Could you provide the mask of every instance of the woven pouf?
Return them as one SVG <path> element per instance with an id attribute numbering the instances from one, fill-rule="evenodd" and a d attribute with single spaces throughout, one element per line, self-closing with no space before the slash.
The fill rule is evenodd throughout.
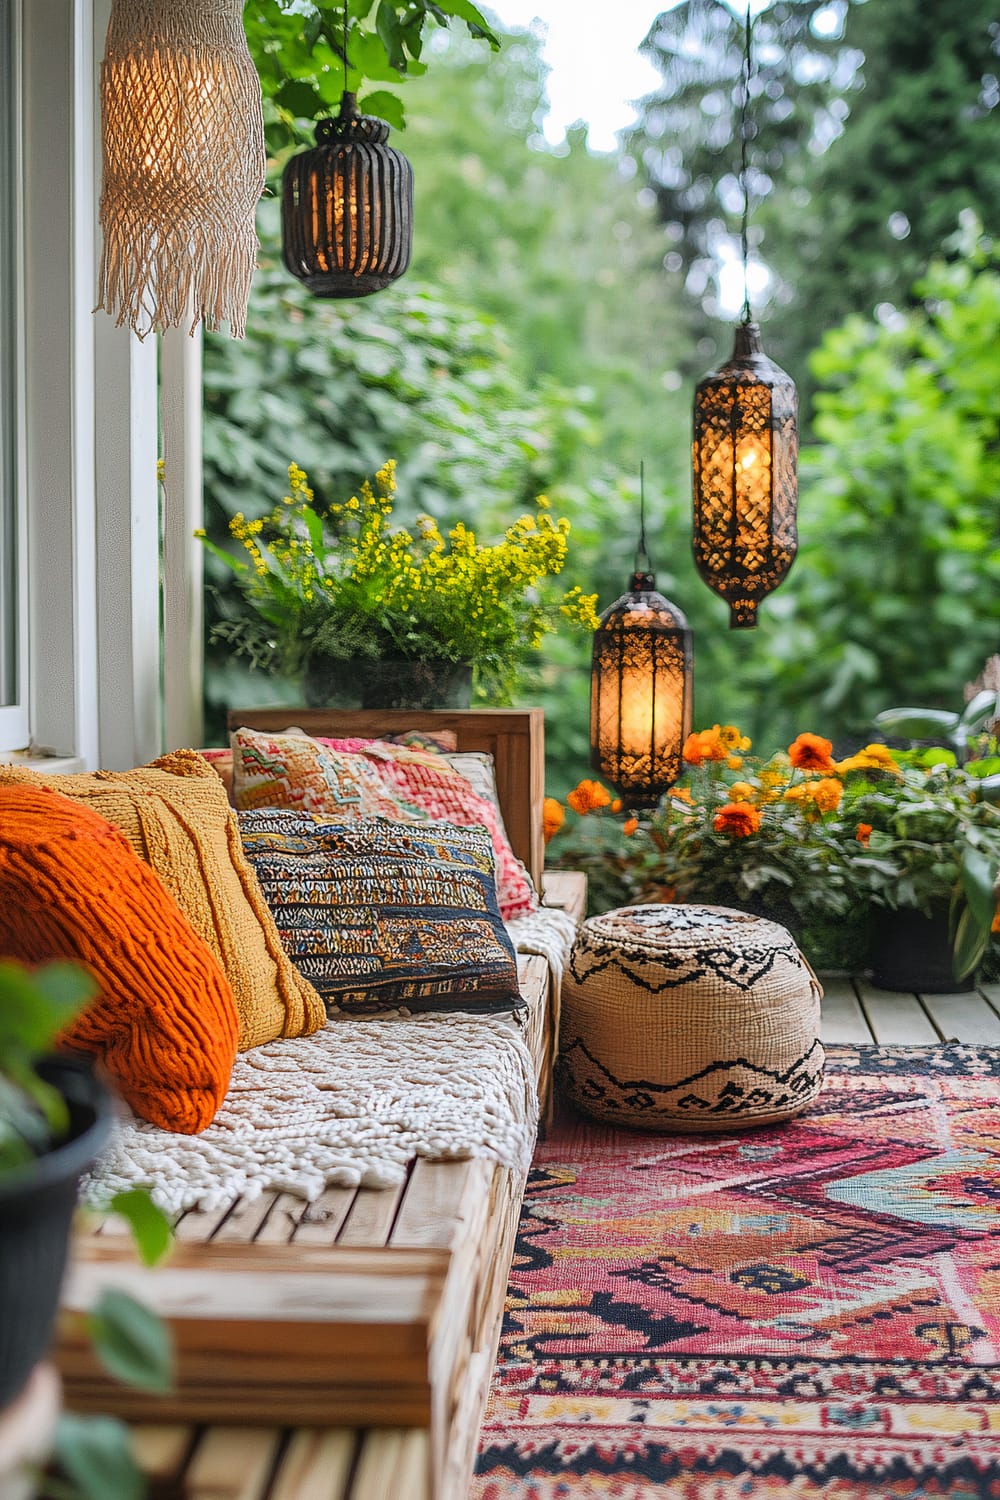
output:
<path id="1" fill-rule="evenodd" d="M 626 907 L 587 920 L 581 927 L 563 980 L 561 1030 L 556 1080 L 563 1093 L 583 1112 L 609 1122 L 656 1130 L 717 1131 L 777 1122 L 799 1113 L 818 1095 L 822 1082 L 824 1054 L 819 1038 L 821 987 L 788 931 L 776 923 L 723 907 L 674 904 Z"/>

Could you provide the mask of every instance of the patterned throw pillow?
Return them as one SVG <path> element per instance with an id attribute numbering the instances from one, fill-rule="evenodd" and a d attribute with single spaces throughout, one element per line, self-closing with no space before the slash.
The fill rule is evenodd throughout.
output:
<path id="1" fill-rule="evenodd" d="M 65 1045 L 98 1055 L 134 1112 L 169 1131 L 194 1134 L 208 1126 L 226 1092 L 236 1052 L 238 1022 L 232 991 L 220 966 L 148 865 L 138 858 L 121 832 L 88 808 L 36 785 L 0 786 L 0 955 L 33 964 L 64 958 L 85 962 L 100 984 L 98 994 L 62 1036 Z"/>
<path id="2" fill-rule="evenodd" d="M 361 1014 L 399 1007 L 415 1010 L 459 1009 L 473 1011 L 508 1009 L 520 1005 L 515 954 L 497 907 L 490 840 L 484 829 L 450 827 L 441 823 L 397 824 L 380 818 L 345 824 L 321 814 L 264 809 L 239 813 L 241 838 L 273 913 L 286 951 L 330 1007 Z"/>
<path id="3" fill-rule="evenodd" d="M 121 830 L 137 855 L 153 868 L 190 923 L 220 961 L 234 993 L 240 1022 L 239 1049 L 243 1050 L 280 1037 L 307 1034 L 322 1025 L 325 1018 L 322 1003 L 287 958 L 255 878 L 243 854 L 234 815 L 218 777 L 195 750 L 178 751 L 138 770 L 46 776 L 29 769 L 0 766 L 0 785 L 15 783 L 53 790 L 83 804 Z"/>
<path id="4" fill-rule="evenodd" d="M 314 738 L 268 735 L 241 728 L 231 736 L 234 755 L 234 803 L 239 810 L 263 807 L 289 807 L 308 812 L 321 812 L 341 822 L 381 817 L 398 822 L 420 822 L 431 818 L 462 826 L 483 826 L 489 831 L 496 861 L 497 888 L 500 911 L 505 922 L 534 910 L 538 901 L 522 863 L 515 856 L 496 810 L 437 752 L 375 740 Z"/>

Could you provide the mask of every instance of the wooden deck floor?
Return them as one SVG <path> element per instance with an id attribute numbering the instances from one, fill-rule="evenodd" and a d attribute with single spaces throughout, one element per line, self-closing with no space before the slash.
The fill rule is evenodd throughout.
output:
<path id="1" fill-rule="evenodd" d="M 942 994 L 915 994 L 884 991 L 859 978 L 825 976 L 822 980 L 825 994 L 822 1004 L 822 1041 L 829 1043 L 878 1043 L 888 1045 L 932 1045 L 946 1040 L 1000 1046 L 1000 984 L 986 984 L 966 993 Z"/>

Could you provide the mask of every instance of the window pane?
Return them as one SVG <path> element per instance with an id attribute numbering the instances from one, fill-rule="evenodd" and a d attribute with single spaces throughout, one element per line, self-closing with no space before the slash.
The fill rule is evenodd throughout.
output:
<path id="1" fill-rule="evenodd" d="M 14 86 L 13 19 L 11 0 L 0 0 L 0 706 L 15 704 L 19 696 L 17 634 L 18 610 L 18 574 L 16 473 L 15 304 L 16 200 L 15 158 L 17 135 L 15 113 L 17 91 Z"/>

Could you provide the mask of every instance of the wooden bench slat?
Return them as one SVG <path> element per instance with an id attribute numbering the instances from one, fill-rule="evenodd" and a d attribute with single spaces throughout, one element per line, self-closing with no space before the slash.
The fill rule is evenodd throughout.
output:
<path id="1" fill-rule="evenodd" d="M 292 1239 L 296 1246 L 304 1244 L 334 1244 L 351 1208 L 357 1191 L 356 1187 L 328 1186 L 318 1198 L 307 1204 L 294 1229 Z"/>
<path id="2" fill-rule="evenodd" d="M 370 1431 L 364 1433 L 354 1478 L 349 1492 L 350 1500 L 405 1500 L 430 1500 L 430 1449 L 427 1432 L 411 1429 Z"/>
<path id="3" fill-rule="evenodd" d="M 264 1500 L 281 1436 L 280 1429 L 217 1426 L 206 1431 L 199 1442 L 185 1475 L 186 1500 Z"/>
<path id="4" fill-rule="evenodd" d="M 406 1186 L 404 1181 L 394 1188 L 380 1189 L 361 1188 L 357 1190 L 353 1203 L 338 1236 L 338 1244 L 346 1246 L 358 1246 L 381 1247 L 387 1245 Z"/>
<path id="5" fill-rule="evenodd" d="M 348 1500 L 348 1485 L 354 1460 L 358 1435 L 354 1429 L 327 1429 L 299 1428 L 292 1436 L 274 1481 L 268 1500 Z"/>

